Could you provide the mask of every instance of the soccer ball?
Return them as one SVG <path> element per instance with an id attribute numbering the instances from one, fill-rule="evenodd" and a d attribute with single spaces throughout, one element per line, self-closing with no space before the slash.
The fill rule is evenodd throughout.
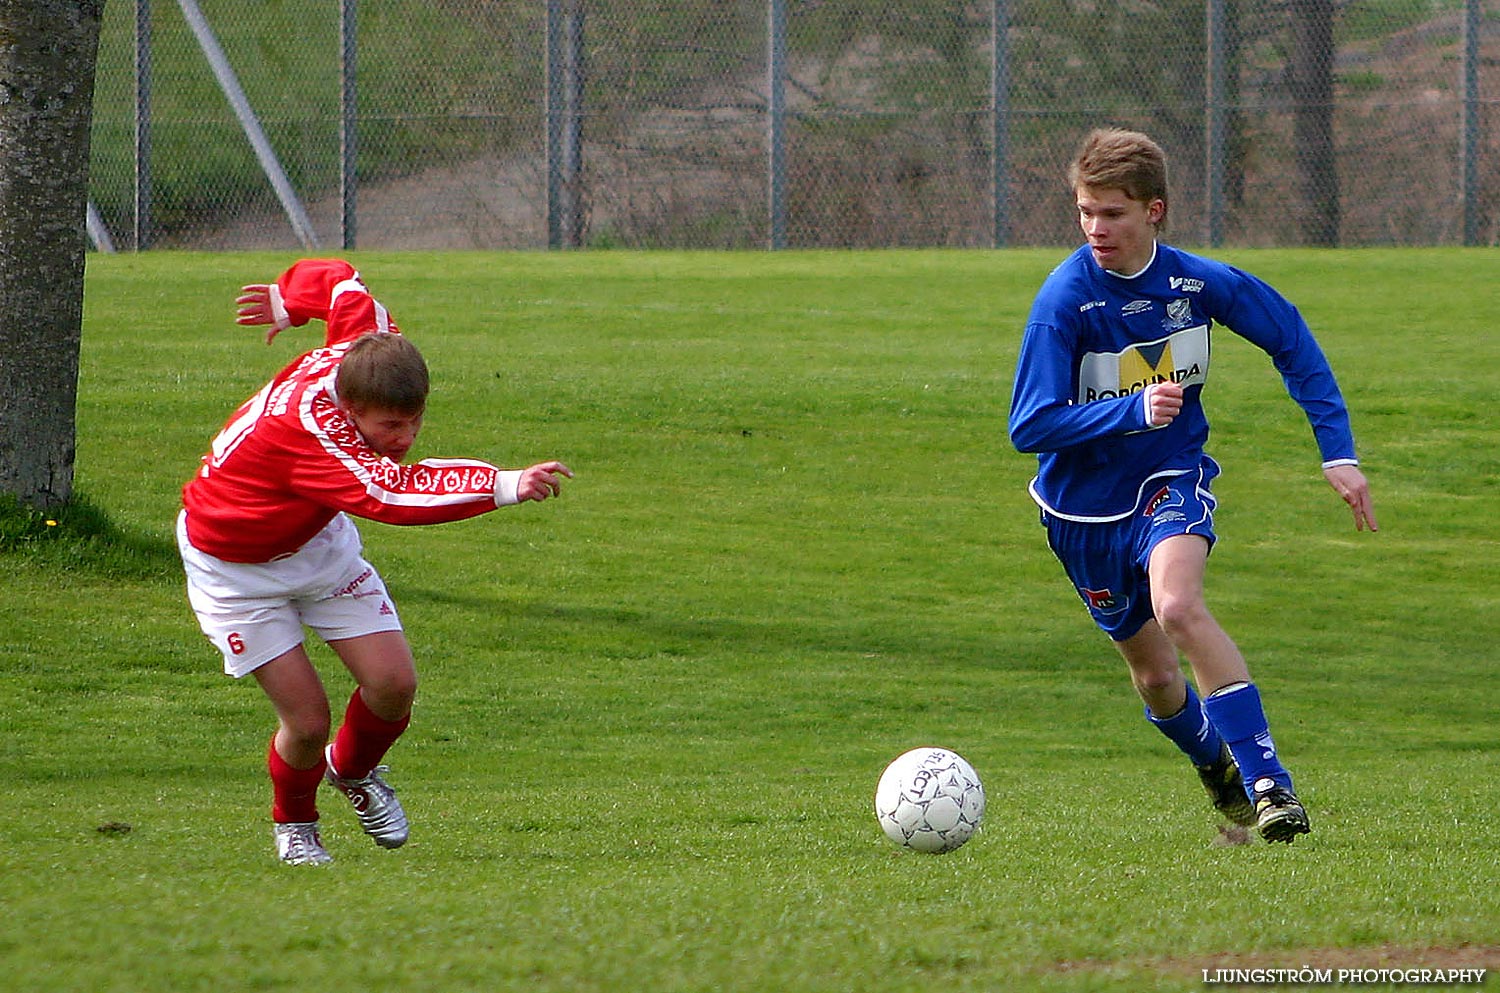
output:
<path id="1" fill-rule="evenodd" d="M 985 807 L 985 793 L 977 773 L 967 761 L 951 750 L 934 747 L 920 747 L 905 752 L 890 763 L 881 776 L 875 793 L 875 813 L 884 833 L 897 845 L 925 853 L 943 853 L 955 850 L 968 841 L 979 827 Z"/>

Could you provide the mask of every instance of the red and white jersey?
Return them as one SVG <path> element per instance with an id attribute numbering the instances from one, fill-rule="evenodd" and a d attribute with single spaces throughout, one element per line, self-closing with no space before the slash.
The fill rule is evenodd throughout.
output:
<path id="1" fill-rule="evenodd" d="M 188 539 L 196 549 L 230 562 L 265 562 L 296 551 L 340 513 L 398 525 L 432 524 L 465 519 L 515 502 L 520 470 L 502 470 L 481 460 L 426 459 L 408 466 L 384 457 L 372 449 L 338 407 L 334 384 L 339 362 L 354 340 L 366 332 L 400 333 L 384 308 L 370 296 L 357 271 L 341 260 L 303 260 L 290 267 L 270 290 L 271 305 L 277 328 L 302 326 L 314 318 L 327 322 L 326 344 L 296 359 L 237 410 L 213 442 L 199 472 L 183 489 Z"/>

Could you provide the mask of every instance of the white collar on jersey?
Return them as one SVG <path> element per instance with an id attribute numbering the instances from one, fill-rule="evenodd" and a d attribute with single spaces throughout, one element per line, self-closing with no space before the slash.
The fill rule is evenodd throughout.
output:
<path id="1" fill-rule="evenodd" d="M 1111 275 L 1121 279 L 1130 280 L 1137 278 L 1149 270 L 1156 257 L 1158 242 L 1153 239 L 1153 248 L 1151 256 L 1143 267 L 1135 273 L 1129 274 L 1123 274 L 1109 270 L 1104 270 Z"/>

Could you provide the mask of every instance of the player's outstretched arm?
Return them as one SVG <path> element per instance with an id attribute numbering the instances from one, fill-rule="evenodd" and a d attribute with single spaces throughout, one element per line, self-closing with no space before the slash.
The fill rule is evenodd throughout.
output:
<path id="1" fill-rule="evenodd" d="M 573 478 L 574 473 L 564 464 L 557 461 L 547 461 L 529 467 L 523 470 L 517 487 L 517 501 L 522 502 L 529 500 L 541 501 L 561 493 L 561 477 Z"/>
<path id="2" fill-rule="evenodd" d="M 1330 485 L 1352 510 L 1357 531 L 1362 531 L 1368 528 L 1372 532 L 1377 531 L 1378 527 L 1367 480 L 1356 466 L 1348 464 L 1325 467 L 1324 474 Z"/>

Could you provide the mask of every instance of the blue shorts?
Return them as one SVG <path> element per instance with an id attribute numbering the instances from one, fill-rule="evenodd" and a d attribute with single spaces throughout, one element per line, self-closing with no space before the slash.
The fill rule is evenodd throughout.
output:
<path id="1" fill-rule="evenodd" d="M 1136 633 L 1153 615 L 1147 567 L 1152 550 L 1164 538 L 1184 534 L 1204 536 L 1211 549 L 1216 539 L 1213 527 L 1213 513 L 1216 503 L 1209 486 L 1221 469 L 1211 458 L 1204 456 L 1198 469 L 1163 479 L 1160 485 L 1144 489 L 1140 503 L 1128 518 L 1102 523 L 1085 523 L 1062 519 L 1043 511 L 1040 517 L 1047 529 L 1049 546 L 1061 562 L 1096 624 L 1115 641 L 1123 641 Z"/>

